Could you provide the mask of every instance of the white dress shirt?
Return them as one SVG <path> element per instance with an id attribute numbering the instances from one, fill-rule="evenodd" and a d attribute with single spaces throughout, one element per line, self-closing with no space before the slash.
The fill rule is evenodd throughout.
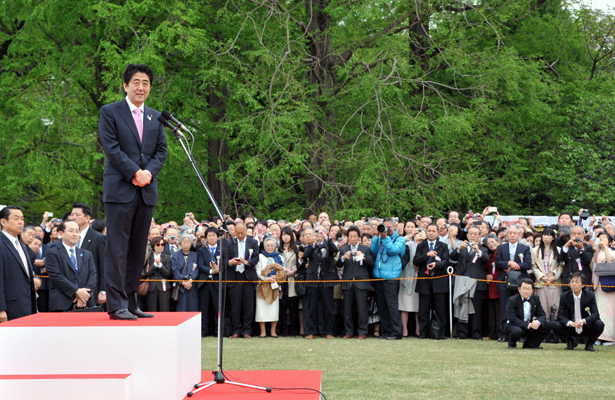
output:
<path id="1" fill-rule="evenodd" d="M 84 230 L 80 232 L 80 238 L 77 246 L 78 248 L 82 248 L 83 242 L 88 231 L 89 227 L 89 226 L 84 229 Z"/>

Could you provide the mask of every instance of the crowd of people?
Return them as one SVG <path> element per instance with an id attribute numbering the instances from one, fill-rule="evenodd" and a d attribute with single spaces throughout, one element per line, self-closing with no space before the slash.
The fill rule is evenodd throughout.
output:
<path id="1" fill-rule="evenodd" d="M 139 291 L 139 307 L 145 311 L 200 311 L 202 315 L 202 336 L 217 335 L 218 294 L 223 290 L 224 335 L 233 338 L 292 336 L 365 339 L 370 336 L 393 341 L 411 336 L 444 340 L 451 328 L 457 339 L 498 340 L 513 349 L 520 340 L 526 348 L 538 348 L 543 340 L 554 343 L 565 342 L 570 350 L 581 342 L 591 351 L 594 344 L 613 345 L 615 312 L 614 224 L 606 217 L 588 217 L 580 210 L 577 222 L 571 213 L 559 214 L 557 226 L 534 226 L 530 217 L 505 222 L 496 212 L 493 225 L 484 218 L 494 210 L 489 206 L 480 214 L 449 212 L 446 217 L 417 216 L 407 220 L 390 217 L 332 221 L 327 213 L 313 214 L 303 221 L 263 220 L 246 213 L 237 218 L 198 220 L 189 212 L 181 223 L 152 221 Z M 0 210 L 2 230 L 0 252 L 0 322 L 37 312 L 98 308 L 104 310 L 106 298 L 104 274 L 105 220 L 93 218 L 90 206 L 78 202 L 61 218 L 52 219 L 46 212 L 41 224 L 25 224 L 20 207 L 10 206 Z M 452 290 L 449 294 L 449 270 L 454 274 Z M 18 272 L 28 278 L 16 286 Z M 582 218 L 589 218 L 589 227 L 582 227 Z M 454 318 L 452 328 L 448 319 L 452 312 Z"/>

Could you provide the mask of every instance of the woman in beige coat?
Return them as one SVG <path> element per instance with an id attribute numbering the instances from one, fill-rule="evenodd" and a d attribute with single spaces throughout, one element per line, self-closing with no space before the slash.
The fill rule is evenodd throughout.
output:
<path id="1" fill-rule="evenodd" d="M 561 251 L 561 249 L 555 245 L 555 231 L 551 228 L 545 228 L 542 234 L 540 245 L 531 249 L 532 263 L 532 270 L 536 280 L 535 289 L 535 293 L 539 296 L 542 308 L 544 309 L 548 320 L 551 315 L 551 308 L 558 309 L 560 297 L 562 292 L 562 287 L 556 285 L 561 283 L 560 277 L 563 271 L 563 262 L 558 262 L 558 257 Z M 557 284 L 554 286 L 543 284 Z"/>

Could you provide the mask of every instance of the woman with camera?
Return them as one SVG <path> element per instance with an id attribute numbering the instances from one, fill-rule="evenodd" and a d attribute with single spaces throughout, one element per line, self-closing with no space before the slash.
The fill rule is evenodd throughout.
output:
<path id="1" fill-rule="evenodd" d="M 280 298 L 281 332 L 282 336 L 295 336 L 298 334 L 299 324 L 298 310 L 299 298 L 295 289 L 295 276 L 297 273 L 297 256 L 298 248 L 295 241 L 295 235 L 291 228 L 287 226 L 281 230 L 281 242 L 278 251 L 282 256 L 282 261 L 286 274 L 288 283 L 283 283 Z M 287 324 L 287 315 L 290 319 L 290 325 Z"/>
<path id="2" fill-rule="evenodd" d="M 173 276 L 175 280 L 181 280 L 179 288 L 179 293 L 176 311 L 186 312 L 187 311 L 199 311 L 199 306 L 198 289 L 196 284 L 192 282 L 198 278 L 199 272 L 197 265 L 197 253 L 191 250 L 193 243 L 192 237 L 188 234 L 183 234 L 180 238 L 180 244 L 181 250 L 176 252 L 172 256 L 172 266 Z"/>
<path id="3" fill-rule="evenodd" d="M 598 339 L 599 343 L 606 346 L 610 346 L 614 344 L 615 340 L 615 329 L 614 325 L 615 317 L 615 293 L 612 288 L 603 290 L 601 279 L 593 273 L 593 283 L 595 290 L 596 301 L 602 321 L 604 322 L 604 330 L 602 334 Z M 601 232 L 598 237 L 598 241 L 594 241 L 593 246 L 595 250 L 595 255 L 592 264 L 592 272 L 598 263 L 610 263 L 615 262 L 615 251 L 611 249 L 614 239 L 608 232 Z M 611 290 L 606 293 L 605 290 Z"/>
<path id="4" fill-rule="evenodd" d="M 171 279 L 173 275 L 171 264 L 172 264 L 171 257 L 163 252 L 166 243 L 162 237 L 156 237 L 152 239 L 151 244 L 153 250 L 150 254 L 144 273 L 146 279 L 157 280 L 163 280 L 161 281 L 149 282 L 149 288 L 146 297 L 147 310 L 150 312 L 166 312 L 170 311 L 171 288 L 169 283 L 164 280 Z"/>

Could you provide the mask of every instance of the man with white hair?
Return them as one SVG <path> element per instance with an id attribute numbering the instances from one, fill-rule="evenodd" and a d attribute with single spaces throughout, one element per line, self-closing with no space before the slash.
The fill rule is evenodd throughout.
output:
<path id="1" fill-rule="evenodd" d="M 528 273 L 532 266 L 530 247 L 519 242 L 521 232 L 521 228 L 517 225 L 510 225 L 507 230 L 507 236 L 508 242 L 498 246 L 496 254 L 495 267 L 501 271 L 497 280 L 508 282 L 507 276 L 510 271 L 520 271 L 519 281 L 524 278 L 529 278 Z M 507 318 L 506 309 L 508 298 L 515 295 L 518 291 L 518 286 L 507 283 L 498 283 L 497 286 L 500 297 L 500 307 L 501 327 L 503 332 Z M 498 342 L 502 343 L 507 343 L 507 338 L 503 335 Z"/>

